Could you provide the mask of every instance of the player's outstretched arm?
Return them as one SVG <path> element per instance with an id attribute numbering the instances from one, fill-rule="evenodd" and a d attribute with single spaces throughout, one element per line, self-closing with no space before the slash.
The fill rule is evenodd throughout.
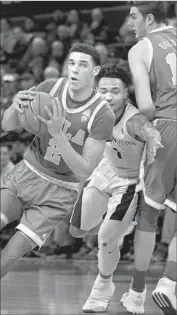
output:
<path id="1" fill-rule="evenodd" d="M 159 131 L 151 124 L 146 116 L 140 113 L 137 113 L 128 120 L 126 126 L 128 134 L 134 138 L 136 138 L 141 141 L 147 143 L 147 152 L 148 162 L 151 163 L 153 162 L 156 155 L 156 153 L 158 149 L 163 147 L 161 143 L 161 135 Z"/>
<path id="2" fill-rule="evenodd" d="M 28 102 L 26 101 L 33 100 L 35 93 L 36 92 L 31 89 L 31 90 L 21 91 L 16 94 L 13 100 L 13 102 L 11 106 L 5 111 L 2 122 L 2 129 L 5 131 L 10 131 L 16 129 L 20 124 L 18 117 L 18 113 L 22 113 L 25 107 L 28 106 Z"/>
<path id="3" fill-rule="evenodd" d="M 134 86 L 137 105 L 141 113 L 145 114 L 151 122 L 154 118 L 155 108 L 155 106 L 153 102 L 151 94 L 150 81 L 148 69 L 149 65 L 149 56 L 147 43 L 145 41 L 141 41 L 130 49 L 128 56 L 129 65 L 131 72 Z"/>

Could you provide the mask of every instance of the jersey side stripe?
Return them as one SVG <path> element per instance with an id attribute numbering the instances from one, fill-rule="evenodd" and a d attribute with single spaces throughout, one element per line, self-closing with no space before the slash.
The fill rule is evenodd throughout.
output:
<path id="1" fill-rule="evenodd" d="M 50 95 L 53 96 L 54 96 L 60 85 L 64 79 L 65 78 L 59 78 L 58 80 L 53 87 L 50 92 Z"/>
<path id="2" fill-rule="evenodd" d="M 148 64 L 148 71 L 149 73 L 150 69 L 153 57 L 153 47 L 151 42 L 148 38 L 144 37 L 143 40 L 145 40 L 147 42 L 149 49 Z"/>
<path id="3" fill-rule="evenodd" d="M 102 102 L 101 100 L 101 103 L 97 106 L 93 112 L 88 124 L 87 128 L 88 132 L 90 132 L 92 125 L 96 115 L 101 108 L 105 105 L 109 105 L 108 104 L 104 99 Z"/>

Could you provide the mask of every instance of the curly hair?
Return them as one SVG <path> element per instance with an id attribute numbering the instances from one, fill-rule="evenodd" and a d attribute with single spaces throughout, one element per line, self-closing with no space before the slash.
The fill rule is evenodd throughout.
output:
<path id="1" fill-rule="evenodd" d="M 108 66 L 102 67 L 102 68 L 97 78 L 98 82 L 99 82 L 102 77 L 115 78 L 117 78 L 121 80 L 125 85 L 127 88 L 130 85 L 131 81 L 131 76 L 129 72 L 128 73 L 126 68 L 125 70 L 124 68 L 117 65 L 118 64 L 114 64 L 110 66 Z"/>

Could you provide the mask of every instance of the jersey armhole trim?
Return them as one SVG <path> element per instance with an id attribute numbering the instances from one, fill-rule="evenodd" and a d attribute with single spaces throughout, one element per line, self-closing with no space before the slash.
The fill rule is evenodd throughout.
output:
<path id="1" fill-rule="evenodd" d="M 103 106 L 107 104 L 108 103 L 104 100 L 102 101 L 101 102 L 95 109 L 92 114 L 88 123 L 87 128 L 88 132 L 90 132 L 92 126 L 97 113 L 98 113 L 98 112 Z"/>
<path id="2" fill-rule="evenodd" d="M 59 78 L 57 82 L 55 84 L 51 90 L 49 94 L 53 97 L 61 84 L 63 82 L 64 78 Z"/>
<path id="3" fill-rule="evenodd" d="M 150 72 L 150 69 L 153 57 L 153 47 L 151 41 L 146 37 L 144 37 L 143 40 L 145 40 L 148 45 L 149 50 L 148 59 L 148 72 Z"/>

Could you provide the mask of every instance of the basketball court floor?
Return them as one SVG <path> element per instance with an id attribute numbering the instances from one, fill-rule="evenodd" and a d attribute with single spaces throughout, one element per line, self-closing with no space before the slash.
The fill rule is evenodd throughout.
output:
<path id="1" fill-rule="evenodd" d="M 2 279 L 1 286 L 1 315 L 76 315 L 83 314 L 81 309 L 90 292 L 93 283 L 97 274 L 97 262 L 93 260 L 63 260 L 50 256 L 44 259 L 28 258 L 20 260 L 11 272 L 7 276 Z M 122 260 L 114 275 L 114 281 L 116 285 L 116 289 L 115 294 L 111 301 L 107 314 L 112 315 L 123 315 L 127 314 L 119 303 L 121 295 L 127 290 L 130 281 L 133 265 Z M 148 276 L 148 291 L 145 314 L 150 315 L 162 315 L 161 311 L 154 303 L 151 297 L 151 293 L 154 288 L 157 281 L 163 272 L 164 266 L 159 264 L 151 266 Z"/>

